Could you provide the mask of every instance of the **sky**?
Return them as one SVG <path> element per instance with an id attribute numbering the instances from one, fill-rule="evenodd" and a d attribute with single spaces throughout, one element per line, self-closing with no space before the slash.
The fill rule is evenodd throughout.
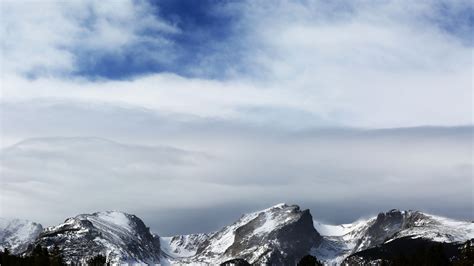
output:
<path id="1" fill-rule="evenodd" d="M 212 231 L 239 218 L 241 214 L 285 202 L 311 209 L 314 218 L 329 223 L 345 223 L 394 208 L 420 210 L 460 219 L 473 219 L 473 66 L 474 7 L 470 1 L 429 0 L 425 1 L 238 1 L 210 0 L 196 1 L 174 0 L 67 1 L 39 0 L 23 1 L 1 0 L 0 32 L 1 37 L 0 144 L 0 216 L 24 218 L 52 226 L 71 216 L 103 210 L 119 210 L 137 214 L 159 235 Z"/>

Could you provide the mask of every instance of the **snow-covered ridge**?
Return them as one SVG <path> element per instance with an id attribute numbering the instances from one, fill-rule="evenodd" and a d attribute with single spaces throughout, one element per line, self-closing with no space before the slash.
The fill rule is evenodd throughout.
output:
<path id="1" fill-rule="evenodd" d="M 39 235 L 43 229 L 41 225 L 27 220 L 15 219 L 10 219 L 0 218 L 0 249 L 2 250 L 5 248 L 9 249 L 11 253 L 17 254 L 25 251 L 29 243 L 33 242 Z"/>
<path id="2" fill-rule="evenodd" d="M 314 220 L 314 226 L 323 236 L 324 240 L 320 246 L 312 250 L 313 254 L 330 264 L 338 264 L 349 255 L 402 237 L 421 238 L 436 242 L 461 243 L 474 238 L 474 223 L 465 221 L 458 221 L 447 218 L 423 213 L 416 211 L 406 211 L 392 210 L 385 213 L 380 213 L 378 216 L 363 220 L 359 220 L 351 224 L 333 225 L 328 225 Z"/>
<path id="3" fill-rule="evenodd" d="M 87 258 L 100 254 L 107 256 L 108 260 L 113 263 L 125 262 L 130 263 L 158 263 L 160 256 L 160 245 L 158 237 L 154 236 L 140 219 L 134 215 L 113 211 L 109 211 L 90 214 L 82 214 L 72 218 L 68 218 L 64 223 L 57 226 L 46 228 L 36 241 L 35 243 L 50 248 L 57 244 L 62 250 L 67 261 L 80 261 L 84 262 Z"/>
<path id="4" fill-rule="evenodd" d="M 410 236 L 414 238 L 420 237 L 430 239 L 437 242 L 464 242 L 470 239 L 474 239 L 474 222 L 460 221 L 444 217 L 428 214 L 423 214 L 428 218 L 423 220 L 419 220 L 414 223 L 414 226 L 408 227 L 400 231 L 396 236 L 398 238 L 406 236 Z"/>
<path id="5" fill-rule="evenodd" d="M 259 211 L 243 215 L 241 218 L 232 224 L 208 235 L 206 239 L 200 243 L 196 250 L 188 254 L 196 254 L 186 258 L 173 258 L 184 264 L 203 263 L 218 264 L 233 258 L 243 258 L 250 262 L 259 264 L 264 263 L 281 264 L 293 260 L 293 256 L 299 256 L 304 253 L 307 254 L 310 250 L 313 244 L 318 243 L 320 237 L 312 225 L 312 218 L 308 210 L 301 210 L 295 205 L 279 204 L 272 207 Z"/>
<path id="6" fill-rule="evenodd" d="M 416 211 L 405 211 L 393 210 L 365 219 L 361 219 L 349 224 L 330 225 L 319 222 L 313 218 L 308 210 L 302 210 L 296 205 L 279 204 L 266 209 L 242 215 L 237 221 L 214 232 L 164 237 L 153 235 L 142 221 L 134 215 L 113 211 L 99 212 L 91 214 L 82 214 L 66 219 L 64 223 L 42 230 L 41 225 L 26 221 L 0 219 L 0 246 L 22 251 L 30 244 L 38 244 L 51 248 L 55 245 L 59 245 L 68 261 L 83 261 L 92 256 L 99 254 L 106 255 L 111 263 L 151 263 L 193 265 L 201 263 L 216 264 L 235 258 L 242 258 L 251 263 L 262 263 L 283 264 L 294 261 L 309 253 L 314 255 L 329 265 L 338 265 L 351 254 L 401 238 L 421 238 L 437 242 L 461 243 L 474 238 L 474 222 L 460 221 Z"/>

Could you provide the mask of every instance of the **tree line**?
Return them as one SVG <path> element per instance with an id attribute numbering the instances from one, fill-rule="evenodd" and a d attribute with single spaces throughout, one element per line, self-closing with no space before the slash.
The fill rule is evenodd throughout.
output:
<path id="1" fill-rule="evenodd" d="M 448 265 L 451 266 L 470 266 L 474 265 L 474 247 L 469 240 L 460 248 L 460 256 L 456 258 L 448 258 L 445 254 L 442 245 L 435 245 L 431 247 L 419 249 L 411 255 L 399 254 L 389 259 L 382 259 L 379 264 L 384 266 L 413 265 L 440 266 Z M 60 266 L 67 265 L 60 248 L 55 246 L 49 250 L 39 245 L 30 248 L 31 252 L 21 255 L 12 254 L 7 248 L 0 252 L 0 265 L 25 266 Z M 306 255 L 295 265 L 300 266 L 323 266 L 322 262 L 312 255 Z M 100 266 L 109 265 L 105 256 L 101 254 L 97 255 L 87 260 L 87 264 L 93 266 Z M 223 266 L 232 265 L 243 266 L 252 265 L 243 259 L 234 259 L 220 264 Z"/>
<path id="2" fill-rule="evenodd" d="M 49 250 L 39 245 L 37 245 L 28 250 L 32 250 L 28 254 L 18 255 L 12 254 L 7 247 L 2 251 L 0 251 L 0 265 L 13 266 L 62 266 L 67 265 L 64 259 L 64 257 L 59 247 L 55 246 Z M 93 266 L 101 266 L 108 265 L 105 255 L 99 254 L 87 260 L 87 264 Z M 81 263 L 77 263 L 78 265 Z"/>

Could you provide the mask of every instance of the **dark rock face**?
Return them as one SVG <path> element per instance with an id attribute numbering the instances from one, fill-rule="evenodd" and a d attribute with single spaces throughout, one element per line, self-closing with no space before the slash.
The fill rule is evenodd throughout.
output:
<path id="1" fill-rule="evenodd" d="M 365 237 L 360 241 L 360 245 L 364 243 L 363 240 L 369 246 L 373 246 L 382 243 L 389 237 L 397 232 L 402 228 L 403 222 L 403 216 L 401 212 L 397 210 L 392 210 L 386 213 L 379 213 L 375 221 L 367 230 Z"/>
<path id="2" fill-rule="evenodd" d="M 246 261 L 247 260 L 241 259 L 231 259 L 233 260 L 229 260 L 220 264 L 220 266 L 250 266 L 251 264 Z"/>
<path id="3" fill-rule="evenodd" d="M 296 263 L 302 257 L 310 252 L 311 248 L 320 243 L 322 238 L 314 228 L 312 216 L 308 210 L 301 211 L 298 206 L 290 206 L 283 204 L 271 208 L 258 213 L 250 214 L 242 217 L 241 220 L 217 233 L 212 236 L 199 247 L 198 251 L 197 258 L 203 258 L 211 256 L 223 258 L 242 258 L 253 264 L 292 265 Z M 219 254 L 217 247 L 221 246 L 223 236 L 233 234 L 233 239 L 225 249 L 223 253 Z"/>
<path id="4" fill-rule="evenodd" d="M 100 254 L 107 257 L 108 262 L 132 262 L 155 263 L 159 263 L 160 247 L 160 243 L 158 238 L 153 236 L 149 230 L 139 218 L 133 215 L 116 212 L 101 212 L 103 213 L 85 214 L 67 219 L 64 223 L 55 227 L 47 228 L 39 237 L 34 244 L 50 248 L 57 246 L 62 250 L 66 261 L 73 262 L 84 262 L 88 259 Z"/>
<path id="5" fill-rule="evenodd" d="M 318 232 L 314 229 L 312 217 L 308 209 L 298 213 L 301 217 L 295 222 L 287 225 L 269 235 L 269 239 L 267 241 L 271 242 L 275 239 L 279 244 L 275 247 L 282 252 L 275 252 L 273 258 L 269 261 L 271 264 L 278 263 L 289 263 L 297 261 L 310 252 L 311 248 L 319 245 L 321 241 L 321 237 Z"/>
<path id="6" fill-rule="evenodd" d="M 403 237 L 383 244 L 376 247 L 370 248 L 356 253 L 350 256 L 343 261 L 343 265 L 380 265 L 384 261 L 389 263 L 400 262 L 400 258 L 404 259 L 406 263 L 413 264 L 407 261 L 415 259 L 420 261 L 414 264 L 433 265 L 444 265 L 442 261 L 456 260 L 461 257 L 462 244 L 454 243 L 441 243 L 432 241 L 427 239 L 419 238 L 414 239 L 409 237 Z"/>
<path id="7" fill-rule="evenodd" d="M 357 242 L 354 251 L 360 251 L 360 250 L 380 245 L 400 232 L 401 230 L 414 227 L 419 223 L 425 221 L 431 220 L 422 213 L 414 211 L 406 211 L 402 212 L 395 209 L 385 213 L 379 213 L 376 218 L 369 226 L 363 236 Z"/>

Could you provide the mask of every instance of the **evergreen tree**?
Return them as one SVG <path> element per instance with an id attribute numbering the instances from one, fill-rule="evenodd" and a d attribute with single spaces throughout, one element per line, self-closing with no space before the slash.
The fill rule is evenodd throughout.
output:
<path id="1" fill-rule="evenodd" d="M 58 266 L 65 265 L 64 259 L 60 249 L 57 245 L 55 245 L 52 250 L 50 254 L 50 265 L 53 266 Z"/>
<path id="2" fill-rule="evenodd" d="M 219 265 L 221 266 L 248 266 L 252 265 L 245 260 L 240 258 L 235 258 L 237 259 L 232 259 L 224 262 Z"/>
<path id="3" fill-rule="evenodd" d="M 306 255 L 299 261 L 297 265 L 300 266 L 323 266 L 323 264 L 315 257 L 310 255 Z"/>
<path id="4" fill-rule="evenodd" d="M 106 257 L 101 254 L 99 254 L 95 256 L 87 261 L 87 264 L 91 266 L 102 266 L 107 264 Z"/>
<path id="5" fill-rule="evenodd" d="M 47 249 L 42 247 L 40 246 L 42 245 L 36 245 L 32 253 L 33 264 L 35 265 L 42 266 L 49 266 L 49 253 Z"/>
<path id="6" fill-rule="evenodd" d="M 7 265 L 11 264 L 10 261 L 10 250 L 9 252 L 8 248 L 4 248 L 4 250 L 0 255 L 0 265 Z"/>
<path id="7" fill-rule="evenodd" d="M 459 260 L 454 261 L 453 265 L 458 266 L 470 266 L 474 265 L 474 247 L 471 242 L 472 241 L 467 241 L 463 246 L 461 250 L 461 254 Z"/>
<path id="8" fill-rule="evenodd" d="M 414 253 L 410 255 L 406 255 L 400 254 L 394 257 L 390 265 L 397 266 L 415 265 L 424 266 L 440 266 L 451 265 L 450 261 L 445 254 L 442 244 L 436 244 L 428 247 L 417 249 Z"/>

